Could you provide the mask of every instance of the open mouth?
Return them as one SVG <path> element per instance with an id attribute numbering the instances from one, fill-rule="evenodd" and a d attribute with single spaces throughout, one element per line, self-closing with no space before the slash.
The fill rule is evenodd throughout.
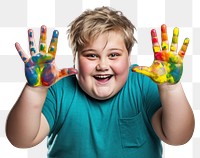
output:
<path id="1" fill-rule="evenodd" d="M 106 82 L 110 80 L 113 76 L 114 75 L 95 75 L 94 77 L 97 81 L 102 82 Z"/>

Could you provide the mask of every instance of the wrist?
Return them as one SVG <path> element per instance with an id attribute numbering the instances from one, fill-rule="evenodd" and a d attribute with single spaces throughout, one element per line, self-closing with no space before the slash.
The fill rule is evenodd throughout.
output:
<path id="1" fill-rule="evenodd" d="M 169 84 L 167 83 L 163 84 L 159 84 L 158 86 L 159 90 L 176 90 L 178 88 L 182 87 L 181 84 L 181 82 L 179 82 L 175 84 Z"/>
<path id="2" fill-rule="evenodd" d="M 47 92 L 49 87 L 41 86 L 35 86 L 35 87 L 30 85 L 29 83 L 26 83 L 25 87 L 33 91 L 43 92 Z"/>

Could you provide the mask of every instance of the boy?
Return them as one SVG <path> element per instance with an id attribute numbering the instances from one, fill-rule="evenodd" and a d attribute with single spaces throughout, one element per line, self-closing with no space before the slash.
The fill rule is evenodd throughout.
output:
<path id="1" fill-rule="evenodd" d="M 54 61 L 57 47 L 58 37 L 58 31 L 55 30 L 47 53 L 46 50 L 46 27 L 42 25 L 39 48 L 39 52 L 37 52 L 34 40 L 33 30 L 29 30 L 29 42 L 31 58 L 27 56 L 18 43 L 16 43 L 16 48 L 25 64 L 25 74 L 28 81 L 23 90 L 19 98 L 8 116 L 6 130 L 8 138 L 13 145 L 17 147 L 24 148 L 35 146 L 48 136 L 48 157 L 66 158 L 93 158 L 97 157 L 102 158 L 133 158 L 162 158 L 162 152 L 161 140 L 168 144 L 177 145 L 184 144 L 191 138 L 194 128 L 194 118 L 193 113 L 182 88 L 180 81 L 183 68 L 182 61 L 190 39 L 185 39 L 182 47 L 177 55 L 178 32 L 178 28 L 174 29 L 171 47 L 169 48 L 166 24 L 161 26 L 162 36 L 162 43 L 160 47 L 155 29 L 151 31 L 153 48 L 155 55 L 155 59 L 150 67 L 141 67 L 130 64 L 130 56 L 131 50 L 136 40 L 133 35 L 135 29 L 132 23 L 120 12 L 107 7 L 103 7 L 92 10 L 87 10 L 71 23 L 68 31 L 68 35 L 73 53 L 75 66 L 72 68 L 59 70 L 56 66 Z"/>

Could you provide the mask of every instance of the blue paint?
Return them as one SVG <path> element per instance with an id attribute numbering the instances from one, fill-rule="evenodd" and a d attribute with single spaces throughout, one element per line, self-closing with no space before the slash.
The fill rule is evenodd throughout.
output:
<path id="1" fill-rule="evenodd" d="M 36 53 L 36 52 L 35 48 L 31 48 L 30 51 Z"/>
<path id="2" fill-rule="evenodd" d="M 23 57 L 21 58 L 23 59 L 21 60 L 26 61 L 27 58 Z"/>
<path id="3" fill-rule="evenodd" d="M 59 32 L 58 30 L 54 30 L 53 33 L 53 38 L 58 38 Z"/>
<path id="4" fill-rule="evenodd" d="M 42 34 L 43 33 L 45 33 L 45 28 L 43 26 L 41 29 Z"/>
<path id="5" fill-rule="evenodd" d="M 39 54 L 35 55 L 37 56 L 32 56 L 32 60 L 34 63 L 38 63 L 38 60 L 43 57 L 40 57 L 43 55 Z"/>
<path id="6" fill-rule="evenodd" d="M 29 44 L 30 46 L 34 46 L 34 42 L 32 41 L 30 41 Z"/>
<path id="7" fill-rule="evenodd" d="M 177 68 L 171 71 L 171 75 L 173 76 L 174 80 L 175 84 L 176 83 L 180 80 L 180 76 L 181 76 L 183 71 L 183 67 L 182 65 L 179 69 L 177 66 Z"/>
<path id="8" fill-rule="evenodd" d="M 29 37 L 33 37 L 33 33 L 31 31 L 29 34 Z"/>
<path id="9" fill-rule="evenodd" d="M 25 73 L 28 83 L 32 86 L 36 85 L 36 84 L 38 81 L 38 76 L 35 70 L 35 69 L 26 68 L 25 71 L 27 72 Z"/>
<path id="10" fill-rule="evenodd" d="M 41 76 L 42 82 L 43 83 L 45 83 L 45 85 L 52 85 L 50 84 L 54 83 L 55 77 L 53 73 L 51 72 L 52 70 L 52 65 L 51 64 L 47 64 L 43 70 L 43 75 Z"/>
<path id="11" fill-rule="evenodd" d="M 51 47 L 50 50 L 50 52 L 53 52 L 54 51 L 54 47 Z"/>
<path id="12" fill-rule="evenodd" d="M 21 57 L 22 57 L 22 52 L 20 51 L 18 52 Z"/>

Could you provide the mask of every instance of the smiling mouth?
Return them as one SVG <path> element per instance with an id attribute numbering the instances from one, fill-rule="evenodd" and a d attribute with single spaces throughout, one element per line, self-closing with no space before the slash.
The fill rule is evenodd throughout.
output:
<path id="1" fill-rule="evenodd" d="M 112 75 L 95 75 L 94 78 L 98 81 L 103 83 L 108 81 L 114 76 Z"/>

